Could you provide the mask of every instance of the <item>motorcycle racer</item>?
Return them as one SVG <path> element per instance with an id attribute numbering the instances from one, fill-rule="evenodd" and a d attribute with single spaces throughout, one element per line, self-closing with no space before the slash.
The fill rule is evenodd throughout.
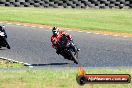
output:
<path id="1" fill-rule="evenodd" d="M 5 26 L 3 25 L 1 26 L 0 27 L 0 36 L 5 36 L 3 37 L 7 38 L 7 35 L 5 31 Z"/>
<path id="2" fill-rule="evenodd" d="M 61 30 L 58 29 L 60 28 L 54 27 L 53 27 L 52 31 L 53 35 L 51 37 L 52 46 L 55 50 L 56 48 L 56 52 L 59 56 L 60 53 L 63 57 L 63 54 L 59 51 L 61 51 L 60 45 L 59 47 L 58 42 L 60 40 L 63 35 L 64 35 L 70 40 L 71 44 L 70 46 L 73 48 L 74 52 L 76 52 L 80 50 L 80 48 L 79 50 L 76 46 L 75 48 L 75 43 L 74 45 L 73 40 L 71 36 L 72 35 L 69 35 L 65 32 Z M 64 56 L 64 58 L 65 58 L 65 57 Z"/>
<path id="3" fill-rule="evenodd" d="M 7 41 L 7 35 L 5 30 L 5 26 L 3 25 L 1 26 L 0 27 L 0 48 L 3 47 L 8 47 L 6 48 L 10 49 L 10 47 Z"/>

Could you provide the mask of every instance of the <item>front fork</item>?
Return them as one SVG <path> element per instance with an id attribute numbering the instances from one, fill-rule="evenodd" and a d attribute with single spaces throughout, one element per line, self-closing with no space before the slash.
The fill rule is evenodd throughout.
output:
<path id="1" fill-rule="evenodd" d="M 73 41 L 71 41 L 70 44 L 70 49 L 71 47 L 76 54 L 77 51 L 77 47 Z"/>

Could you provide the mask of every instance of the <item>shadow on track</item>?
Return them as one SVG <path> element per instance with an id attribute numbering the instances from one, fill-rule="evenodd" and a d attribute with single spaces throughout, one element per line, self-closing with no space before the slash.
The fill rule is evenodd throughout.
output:
<path id="1" fill-rule="evenodd" d="M 61 66 L 59 65 L 66 65 L 70 63 L 49 63 L 47 64 L 33 64 L 30 66 L 48 66 L 57 65 Z"/>
<path id="2" fill-rule="evenodd" d="M 5 50 L 7 49 L 3 49 L 1 48 L 0 50 Z"/>

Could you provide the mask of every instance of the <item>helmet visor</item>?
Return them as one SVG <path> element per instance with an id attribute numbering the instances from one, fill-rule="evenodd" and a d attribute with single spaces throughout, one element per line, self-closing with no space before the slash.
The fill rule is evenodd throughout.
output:
<path id="1" fill-rule="evenodd" d="M 53 30 L 53 34 L 56 35 L 57 35 L 58 31 L 57 30 Z"/>

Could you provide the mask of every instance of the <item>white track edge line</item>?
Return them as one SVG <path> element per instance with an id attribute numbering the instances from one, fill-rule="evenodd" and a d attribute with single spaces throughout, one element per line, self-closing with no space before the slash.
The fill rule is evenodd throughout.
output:
<path id="1" fill-rule="evenodd" d="M 33 67 L 32 64 L 22 62 L 11 59 L 6 58 L 4 57 L 0 57 L 0 59 L 11 61 L 17 63 L 24 64 L 26 66 Z"/>

